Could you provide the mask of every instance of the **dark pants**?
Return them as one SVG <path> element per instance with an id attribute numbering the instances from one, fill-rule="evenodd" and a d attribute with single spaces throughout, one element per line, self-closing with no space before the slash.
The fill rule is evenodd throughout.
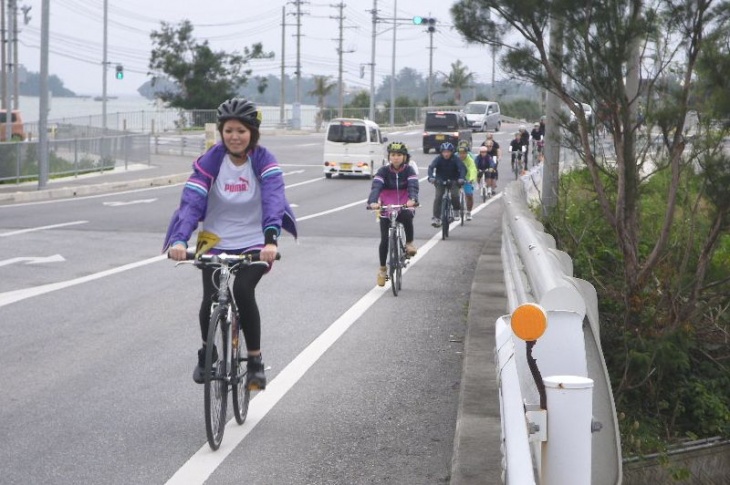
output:
<path id="1" fill-rule="evenodd" d="M 380 224 L 381 240 L 379 246 L 379 254 L 380 266 L 385 266 L 386 264 L 388 247 L 388 239 L 390 223 L 389 219 L 380 217 Z M 399 212 L 397 219 L 397 221 L 403 223 L 406 238 L 406 242 L 412 242 L 414 237 L 413 215 L 413 211 L 404 209 Z"/>
<path id="2" fill-rule="evenodd" d="M 433 217 L 439 219 L 441 218 L 441 205 L 444 192 L 446 188 L 444 185 L 437 181 L 435 186 L 436 192 L 433 207 Z M 460 210 L 460 188 L 458 184 L 454 183 L 451 186 L 450 191 L 453 208 L 456 210 Z"/>
<path id="3" fill-rule="evenodd" d="M 236 275 L 232 287 L 232 294 L 239 312 L 239 319 L 245 338 L 247 350 L 260 350 L 261 330 L 261 320 L 255 297 L 255 288 L 263 275 L 267 270 L 267 266 L 255 264 L 240 269 Z M 218 274 L 214 268 L 203 268 L 202 272 L 203 282 L 203 298 L 199 313 L 201 334 L 203 343 L 207 340 L 210 316 L 210 309 L 212 301 L 217 295 Z"/>

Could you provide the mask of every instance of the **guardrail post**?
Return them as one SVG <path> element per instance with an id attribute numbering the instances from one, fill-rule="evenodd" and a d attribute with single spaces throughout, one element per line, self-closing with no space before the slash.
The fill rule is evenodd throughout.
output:
<path id="1" fill-rule="evenodd" d="M 591 483 L 591 461 L 592 451 L 591 440 L 593 379 L 577 376 L 551 376 L 543 379 L 547 395 L 547 439 L 542 449 L 542 485 L 583 485 Z"/>

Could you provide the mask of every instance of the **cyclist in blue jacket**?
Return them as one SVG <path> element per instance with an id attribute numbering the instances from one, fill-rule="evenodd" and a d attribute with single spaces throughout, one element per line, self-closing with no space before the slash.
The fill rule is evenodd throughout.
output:
<path id="1" fill-rule="evenodd" d="M 368 200 L 368 206 L 372 209 L 376 210 L 386 205 L 407 205 L 407 209 L 400 210 L 397 220 L 403 224 L 406 238 L 406 254 L 410 257 L 416 255 L 417 249 L 414 243 L 414 232 L 413 219 L 418 202 L 419 184 L 418 177 L 410 161 L 410 156 L 407 146 L 401 142 L 391 142 L 387 148 L 389 164 L 380 168 L 373 179 L 371 190 Z M 384 286 L 387 273 L 386 263 L 388 246 L 388 236 L 390 223 L 387 212 L 380 212 L 380 228 L 381 238 L 379 246 L 379 259 L 380 265 L 377 277 L 377 286 Z"/>
<path id="2" fill-rule="evenodd" d="M 455 182 L 451 184 L 450 193 L 454 209 L 459 212 L 460 208 L 459 192 L 460 188 L 465 182 L 466 174 L 466 167 L 459 157 L 454 154 L 455 148 L 451 142 L 446 142 L 441 144 L 439 149 L 440 153 L 431 163 L 428 168 L 428 182 L 435 184 L 436 192 L 433 207 L 432 227 L 441 227 L 441 218 L 440 220 L 442 198 L 444 193 L 445 187 L 442 182 L 447 181 Z"/>

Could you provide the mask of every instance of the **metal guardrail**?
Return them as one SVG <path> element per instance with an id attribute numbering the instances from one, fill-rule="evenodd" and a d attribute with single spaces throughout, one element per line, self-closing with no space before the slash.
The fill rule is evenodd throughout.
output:
<path id="1" fill-rule="evenodd" d="M 601 348 L 596 290 L 588 282 L 572 277 L 572 259 L 565 253 L 556 249 L 554 238 L 546 233 L 528 206 L 528 196 L 541 186 L 541 165 L 507 187 L 503 192 L 504 203 L 502 257 L 510 313 L 525 303 L 536 303 L 547 311 L 547 329 L 544 335 L 531 344 L 515 337 L 509 315 L 498 319 L 496 327 L 498 370 L 502 415 L 505 482 L 510 485 L 540 483 L 615 485 L 622 482 L 622 468 L 619 431 L 610 382 Z M 565 409 L 581 400 L 588 409 L 589 423 L 575 427 L 579 421 L 580 407 L 565 413 Z M 541 377 L 536 378 L 530 368 L 529 358 L 535 358 Z M 587 388 L 583 384 L 590 381 L 593 385 L 587 401 L 578 395 Z M 565 439 L 583 441 L 588 446 L 567 446 Z M 564 399 L 562 404 L 551 406 L 551 400 Z M 564 394 L 569 391 L 576 393 L 565 398 Z"/>

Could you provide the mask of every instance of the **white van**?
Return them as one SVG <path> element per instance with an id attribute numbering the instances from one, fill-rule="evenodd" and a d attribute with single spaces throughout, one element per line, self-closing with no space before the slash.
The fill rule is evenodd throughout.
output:
<path id="1" fill-rule="evenodd" d="M 384 142 L 388 139 L 382 136 L 379 126 L 375 123 L 366 119 L 344 118 L 336 118 L 329 123 L 326 131 L 324 145 L 324 176 L 329 179 L 334 175 L 358 175 L 372 178 L 380 166 L 386 163 Z"/>
<path id="2" fill-rule="evenodd" d="M 470 128 L 474 131 L 484 132 L 490 130 L 499 131 L 501 127 L 501 112 L 499 103 L 491 101 L 473 101 L 466 104 L 464 111 Z"/>

